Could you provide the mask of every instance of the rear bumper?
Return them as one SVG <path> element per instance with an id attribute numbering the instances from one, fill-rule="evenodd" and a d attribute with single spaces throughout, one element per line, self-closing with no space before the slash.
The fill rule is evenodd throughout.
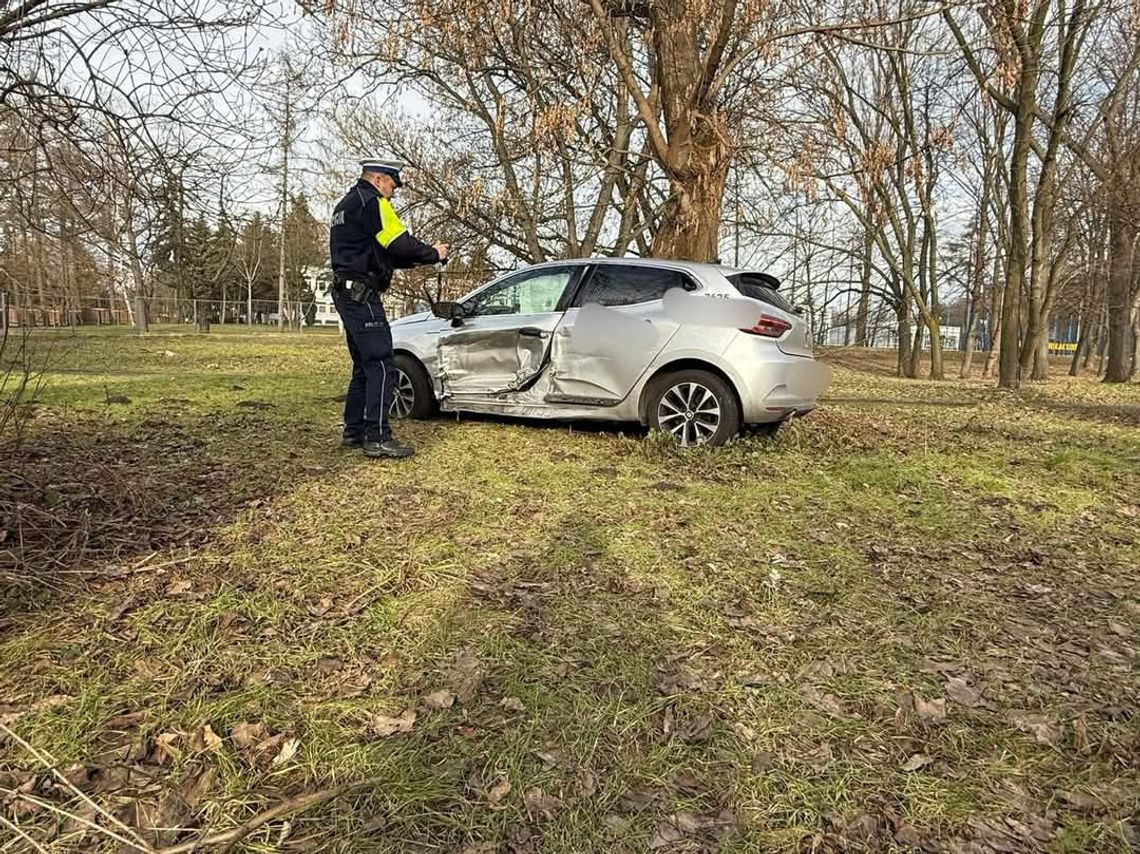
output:
<path id="1" fill-rule="evenodd" d="M 783 353 L 769 342 L 745 341 L 733 341 L 724 356 L 737 373 L 736 387 L 741 400 L 743 421 L 749 424 L 767 423 L 804 415 L 816 408 L 818 400 L 830 383 L 830 368 L 810 357 L 792 356 Z"/>

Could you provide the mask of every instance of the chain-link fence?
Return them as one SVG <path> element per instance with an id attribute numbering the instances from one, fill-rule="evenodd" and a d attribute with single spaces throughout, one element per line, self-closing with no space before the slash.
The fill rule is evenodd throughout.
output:
<path id="1" fill-rule="evenodd" d="M 57 328 L 134 326 L 139 312 L 145 311 L 147 324 L 163 326 L 178 325 L 197 327 L 203 319 L 212 326 L 247 327 L 252 331 L 279 328 L 282 313 L 277 300 L 205 300 L 171 297 L 153 297 L 143 300 L 115 297 L 43 298 L 0 292 L 0 329 L 17 328 Z M 428 298 L 454 299 L 483 282 L 471 276 L 444 279 L 441 287 L 433 279 L 420 282 L 404 282 L 385 293 L 384 302 L 389 320 L 426 309 Z M 292 329 L 339 328 L 340 322 L 331 296 L 319 292 L 313 299 L 288 301 L 284 305 L 284 324 Z"/>
<path id="2" fill-rule="evenodd" d="M 139 312 L 145 310 L 147 323 L 153 325 L 183 325 L 196 328 L 204 319 L 211 325 L 240 326 L 263 330 L 280 326 L 281 314 L 277 300 L 232 301 L 173 298 L 151 298 L 144 301 L 93 297 L 43 300 L 20 298 L 0 292 L 0 328 L 31 327 L 56 328 L 134 326 Z M 316 300 L 287 302 L 284 308 L 285 325 L 292 327 L 338 326 L 339 320 L 331 300 Z"/>

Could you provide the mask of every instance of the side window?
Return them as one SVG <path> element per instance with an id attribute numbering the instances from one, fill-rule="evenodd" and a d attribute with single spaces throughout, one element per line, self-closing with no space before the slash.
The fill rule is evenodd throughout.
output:
<path id="1" fill-rule="evenodd" d="M 598 265 L 573 304 L 579 306 L 594 303 L 604 306 L 617 306 L 630 305 L 662 299 L 665 293 L 672 288 L 694 289 L 688 279 L 678 271 L 662 268 L 621 265 Z"/>
<path id="2" fill-rule="evenodd" d="M 513 314 L 536 314 L 556 311 L 560 300 L 575 271 L 572 267 L 563 267 L 521 272 L 504 280 L 470 299 L 465 306 L 465 313 L 469 316 Z"/>

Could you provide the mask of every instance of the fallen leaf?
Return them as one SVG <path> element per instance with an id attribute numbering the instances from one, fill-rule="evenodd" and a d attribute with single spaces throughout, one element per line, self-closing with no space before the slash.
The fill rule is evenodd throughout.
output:
<path id="1" fill-rule="evenodd" d="M 230 737 L 237 749 L 241 750 L 255 746 L 267 738 L 269 734 L 265 724 L 260 722 L 256 723 L 240 722 L 231 727 Z"/>
<path id="2" fill-rule="evenodd" d="M 331 597 L 326 596 L 321 598 L 317 601 L 306 604 L 306 609 L 309 614 L 314 617 L 321 617 L 327 614 L 332 609 L 332 601 Z"/>
<path id="3" fill-rule="evenodd" d="M 823 771 L 833 763 L 833 751 L 828 743 L 824 743 L 816 748 L 804 754 L 800 757 L 803 762 L 818 771 Z"/>
<path id="4" fill-rule="evenodd" d="M 752 728 L 740 722 L 735 722 L 732 726 L 733 731 L 742 741 L 749 742 L 754 742 L 758 736 L 757 732 Z"/>
<path id="5" fill-rule="evenodd" d="M 192 743 L 193 749 L 200 752 L 215 752 L 221 748 L 222 744 L 222 739 L 213 731 L 211 726 L 207 723 L 196 733 Z"/>
<path id="6" fill-rule="evenodd" d="M 711 735 L 715 721 L 714 716 L 710 714 L 700 716 L 689 724 L 679 735 L 682 740 L 688 743 L 698 743 L 706 741 Z"/>
<path id="7" fill-rule="evenodd" d="M 575 765 L 572 757 L 563 750 L 559 748 L 548 748 L 544 750 L 536 751 L 535 755 L 544 763 L 551 768 L 556 767 L 565 770 L 572 770 Z"/>
<path id="8" fill-rule="evenodd" d="M 405 734 L 411 732 L 417 716 L 413 709 L 407 709 L 399 717 L 391 717 L 377 714 L 373 716 L 369 728 L 374 735 L 381 737 L 389 737 L 396 734 Z"/>
<path id="9" fill-rule="evenodd" d="M 113 622 L 120 620 L 125 614 L 134 609 L 140 604 L 140 597 L 133 595 L 129 595 L 119 602 L 119 604 L 113 609 L 109 615 L 109 619 Z"/>
<path id="10" fill-rule="evenodd" d="M 692 794 L 702 791 L 705 787 L 701 779 L 691 772 L 682 772 L 673 778 L 673 784 L 682 791 Z"/>
<path id="11" fill-rule="evenodd" d="M 1108 625 L 1111 632 L 1122 638 L 1127 638 L 1131 636 L 1132 632 L 1130 627 L 1122 623 L 1109 620 Z"/>
<path id="12" fill-rule="evenodd" d="M 754 755 L 751 762 L 751 768 L 754 773 L 762 773 L 768 770 L 774 765 L 776 756 L 771 752 L 767 751 L 761 751 Z"/>
<path id="13" fill-rule="evenodd" d="M 1019 730 L 1032 735 L 1039 744 L 1051 746 L 1056 744 L 1061 736 L 1061 728 L 1055 720 L 1046 715 L 1023 712 L 1010 712 L 1008 717 L 1011 723 Z"/>
<path id="14" fill-rule="evenodd" d="M 562 806 L 562 800 L 552 795 L 548 795 L 537 787 L 528 791 L 524 796 L 524 804 L 528 812 L 536 818 L 548 820 L 552 818 L 554 812 Z"/>
<path id="15" fill-rule="evenodd" d="M 154 761 L 160 765 L 164 765 L 173 760 L 178 760 L 182 755 L 182 751 L 176 746 L 181 737 L 181 732 L 164 732 L 155 737 Z"/>
<path id="16" fill-rule="evenodd" d="M 499 705 L 506 710 L 520 713 L 525 711 L 525 706 L 519 698 L 513 696 L 504 698 L 500 701 Z"/>
<path id="17" fill-rule="evenodd" d="M 965 707 L 972 708 L 981 704 L 981 689 L 970 687 L 962 677 L 951 677 L 948 681 L 945 689 L 948 698 Z"/>
<path id="18" fill-rule="evenodd" d="M 657 826 L 649 841 L 649 849 L 654 850 L 668 846 L 683 839 L 683 833 L 669 821 L 664 821 Z"/>
<path id="19" fill-rule="evenodd" d="M 640 789 L 626 791 L 619 799 L 619 805 L 623 812 L 632 813 L 641 812 L 653 804 L 660 797 L 661 792 L 657 790 Z"/>
<path id="20" fill-rule="evenodd" d="M 805 686 L 802 692 L 810 705 L 822 712 L 837 717 L 845 716 L 842 703 L 836 695 L 828 693 L 821 693 L 812 686 Z"/>
<path id="21" fill-rule="evenodd" d="M 317 660 L 317 667 L 320 672 L 324 674 L 332 674 L 340 671 L 343 667 L 343 663 L 341 659 L 336 657 L 323 657 Z"/>
<path id="22" fill-rule="evenodd" d="M 273 759 L 270 765 L 275 767 L 285 765 L 295 756 L 298 751 L 300 739 L 295 737 L 291 737 L 283 740 L 279 751 Z"/>
<path id="23" fill-rule="evenodd" d="M 919 753 L 913 755 L 901 766 L 903 771 L 911 772 L 916 771 L 930 764 L 934 761 L 929 755 Z"/>
<path id="24" fill-rule="evenodd" d="M 917 693 L 913 693 L 913 700 L 914 709 L 920 721 L 931 724 L 941 723 L 946 720 L 946 701 L 944 697 L 933 700 L 927 700 Z"/>
<path id="25" fill-rule="evenodd" d="M 596 775 L 590 771 L 586 770 L 581 772 L 576 781 L 576 792 L 579 797 L 588 798 L 596 793 L 598 786 L 598 780 Z"/>
<path id="26" fill-rule="evenodd" d="M 1074 740 L 1076 748 L 1082 752 L 1088 752 L 1091 742 L 1086 718 L 1083 713 L 1071 720 L 1074 732 Z"/>
<path id="27" fill-rule="evenodd" d="M 167 590 L 168 595 L 179 595 L 187 592 L 191 590 L 193 585 L 191 581 L 183 579 L 171 583 Z"/>
<path id="28" fill-rule="evenodd" d="M 468 648 L 459 652 L 455 658 L 454 669 L 458 678 L 458 684 L 455 690 L 456 698 L 460 704 L 467 704 L 474 698 L 483 684 L 485 673 L 482 663 L 475 653 Z"/>
<path id="29" fill-rule="evenodd" d="M 1100 805 L 1099 799 L 1087 793 L 1075 791 L 1060 790 L 1057 793 L 1060 799 L 1068 805 L 1077 810 L 1085 812 L 1094 812 Z"/>
<path id="30" fill-rule="evenodd" d="M 508 780 L 503 779 L 488 790 L 487 798 L 489 803 L 493 806 L 498 805 L 506 796 L 511 791 L 512 787 Z"/>
<path id="31" fill-rule="evenodd" d="M 611 837 L 617 839 L 624 838 L 628 832 L 631 825 L 631 821 L 617 814 L 608 814 L 603 818 L 602 822 Z"/>
<path id="32" fill-rule="evenodd" d="M 427 708 L 433 710 L 441 710 L 449 708 L 453 705 L 456 699 L 456 695 L 450 691 L 442 689 L 426 695 L 423 699 L 423 705 Z"/>
<path id="33" fill-rule="evenodd" d="M 719 812 L 704 812 L 680 811 L 659 823 L 650 839 L 649 845 L 650 849 L 663 848 L 684 838 L 698 835 L 715 838 L 719 838 L 736 826 L 736 816 L 731 810 L 724 810 Z"/>

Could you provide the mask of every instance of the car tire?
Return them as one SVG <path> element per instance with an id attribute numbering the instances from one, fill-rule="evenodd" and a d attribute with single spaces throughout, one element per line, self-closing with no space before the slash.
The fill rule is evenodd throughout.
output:
<path id="1" fill-rule="evenodd" d="M 398 373 L 397 386 L 393 396 L 390 416 L 394 418 L 409 418 L 419 420 L 430 418 L 435 414 L 437 404 L 431 379 L 421 363 L 413 356 L 401 353 L 395 356 L 394 363 Z"/>
<path id="2" fill-rule="evenodd" d="M 660 375 L 651 380 L 647 387 L 647 419 L 650 427 L 672 435 L 678 444 L 719 446 L 724 444 L 738 434 L 741 426 L 740 406 L 735 392 L 727 382 L 712 372 L 695 369 Z"/>

